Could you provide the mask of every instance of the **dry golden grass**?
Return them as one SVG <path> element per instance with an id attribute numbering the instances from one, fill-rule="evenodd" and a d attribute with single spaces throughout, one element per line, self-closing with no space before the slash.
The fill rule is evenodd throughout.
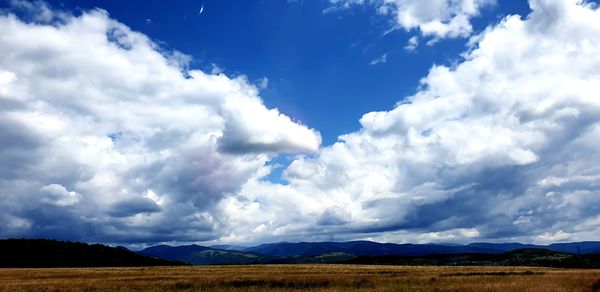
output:
<path id="1" fill-rule="evenodd" d="M 40 290 L 118 290 L 122 291 L 137 290 L 163 291 L 168 290 L 213 291 L 263 291 L 267 289 L 278 291 L 302 291 L 306 290 L 331 291 L 459 291 L 592 291 L 600 291 L 600 270 L 557 269 L 521 267 L 430 267 L 335 265 L 255 265 L 251 266 L 158 267 L 126 268 L 73 268 L 39 269 L 0 269 L 0 290 L 15 291 Z"/>

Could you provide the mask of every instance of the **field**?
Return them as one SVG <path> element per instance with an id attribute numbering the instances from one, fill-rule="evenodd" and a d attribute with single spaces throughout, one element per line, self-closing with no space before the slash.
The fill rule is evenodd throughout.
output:
<path id="1" fill-rule="evenodd" d="M 50 290 L 142 290 L 161 291 L 165 290 L 260 291 L 267 289 L 276 291 L 305 290 L 328 291 L 428 291 L 434 290 L 449 291 L 600 291 L 600 270 L 555 269 L 547 268 L 513 267 L 446 267 L 424 266 L 418 267 L 396 266 L 324 265 L 257 265 L 251 266 L 144 267 L 140 268 L 65 268 L 43 269 L 0 269 L 0 290 L 7 291 Z"/>

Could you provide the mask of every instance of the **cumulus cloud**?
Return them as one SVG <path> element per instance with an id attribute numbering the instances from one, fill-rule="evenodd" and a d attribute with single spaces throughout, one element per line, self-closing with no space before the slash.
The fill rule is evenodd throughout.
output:
<path id="1" fill-rule="evenodd" d="M 42 198 L 42 202 L 53 204 L 60 206 L 68 206 L 73 205 L 79 202 L 79 196 L 76 192 L 68 191 L 64 186 L 55 184 L 51 184 L 40 188 L 40 193 L 46 194 L 46 198 Z"/>
<path id="2" fill-rule="evenodd" d="M 214 207 L 224 198 L 235 193 L 248 181 L 267 174 L 266 162 L 278 153 L 317 152 L 321 141 L 318 132 L 263 104 L 256 88 L 243 77 L 231 78 L 217 72 L 211 74 L 187 68 L 191 58 L 183 54 L 164 50 L 145 36 L 110 18 L 107 12 L 101 10 L 87 11 L 78 16 L 52 10 L 43 2 L 37 9 L 28 2 L 12 1 L 12 9 L 23 10 L 33 17 L 18 17 L 6 10 L 0 16 L 0 151 L 0 236 L 43 236 L 76 240 L 148 242 L 175 240 L 192 241 L 218 238 L 225 224 L 221 211 Z"/>
<path id="3" fill-rule="evenodd" d="M 243 77 L 229 78 L 216 70 L 211 74 L 187 68 L 189 59 L 178 53 L 166 52 L 145 36 L 110 18 L 103 10 L 88 11 L 77 17 L 65 14 L 27 21 L 8 13 L 0 15 L 0 169 L 0 236 L 33 236 L 108 242 L 132 242 L 204 241 L 243 242 L 369 239 L 400 242 L 515 240 L 539 242 L 594 239 L 600 232 L 600 167 L 598 142 L 600 137 L 600 11 L 594 6 L 578 0 L 531 0 L 532 13 L 526 17 L 508 16 L 471 39 L 462 61 L 453 66 L 434 66 L 422 80 L 420 89 L 388 111 L 366 113 L 360 120 L 361 130 L 340 136 L 336 144 L 319 149 L 320 134 L 261 102 L 257 89 Z M 277 153 L 299 153 L 284 172 L 285 185 L 262 180 L 272 170 L 268 163 Z"/>
<path id="4" fill-rule="evenodd" d="M 310 237 L 314 239 L 330 239 L 367 238 L 394 241 L 440 241 L 507 240 L 536 241 L 597 239 L 600 227 L 597 214 L 600 210 L 600 148 L 600 56 L 600 10 L 593 5 L 574 0 L 531 0 L 532 13 L 525 17 L 510 15 L 470 40 L 470 48 L 463 55 L 464 60 L 455 66 L 434 66 L 422 81 L 420 90 L 399 102 L 393 110 L 366 113 L 360 120 L 362 127 L 359 131 L 340 136 L 338 142 L 321 150 L 317 156 L 302 156 L 292 162 L 285 172 L 287 186 L 250 180 L 237 196 L 221 202 L 235 226 L 244 226 L 230 232 L 229 239 L 244 241 Z M 260 232 L 246 232 L 258 227 Z"/>
<path id="5" fill-rule="evenodd" d="M 472 31 L 471 18 L 478 16 L 482 8 L 495 4 L 495 0 L 468 0 L 464 1 L 448 0 L 345 0 L 330 0 L 335 9 L 345 8 L 349 8 L 354 5 L 370 4 L 375 6 L 379 14 L 391 15 L 395 18 L 395 22 L 399 27 L 408 31 L 413 30 L 417 30 L 424 36 L 428 36 L 433 37 L 433 42 L 438 39 L 464 37 L 471 35 Z"/>
<path id="6" fill-rule="evenodd" d="M 127 217 L 136 215 L 142 213 L 152 213 L 161 211 L 160 207 L 153 201 L 147 198 L 142 198 L 138 197 L 127 200 L 118 202 L 112 205 L 109 209 L 109 215 L 117 217 Z"/>

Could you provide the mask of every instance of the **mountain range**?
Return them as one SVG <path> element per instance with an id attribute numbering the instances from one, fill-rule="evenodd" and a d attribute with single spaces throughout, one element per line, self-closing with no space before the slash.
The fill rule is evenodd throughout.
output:
<path id="1" fill-rule="evenodd" d="M 551 244 L 547 245 L 541 245 L 514 243 L 473 243 L 465 245 L 443 244 L 408 244 L 380 243 L 368 241 L 351 241 L 349 242 L 303 242 L 293 243 L 285 242 L 265 244 L 247 247 L 241 246 L 222 245 L 209 247 L 197 245 L 175 246 L 162 245 L 150 247 L 137 252 L 140 254 L 172 260 L 176 260 L 197 265 L 224 264 L 257 264 L 280 263 L 330 263 L 347 262 L 361 258 L 394 257 L 425 257 L 435 255 L 455 255 L 474 254 L 493 255 L 504 254 L 523 249 L 544 250 L 563 254 L 578 255 L 596 254 L 600 253 L 600 242 L 595 241 Z"/>
<path id="2" fill-rule="evenodd" d="M 302 264 L 329 263 L 354 264 L 430 265 L 468 265 L 541 266 L 575 268 L 600 268 L 600 242 L 579 242 L 538 245 L 515 243 L 473 243 L 464 245 L 446 244 L 406 244 L 380 243 L 367 241 L 333 242 L 303 242 L 293 243 L 285 242 L 265 244 L 247 247 L 234 245 L 205 246 L 195 245 L 172 246 L 166 245 L 152 246 L 137 252 L 131 251 L 124 247 L 111 247 L 104 245 L 41 239 L 0 239 L 0 267 L 98 267 L 190 265 L 267 264 Z"/>

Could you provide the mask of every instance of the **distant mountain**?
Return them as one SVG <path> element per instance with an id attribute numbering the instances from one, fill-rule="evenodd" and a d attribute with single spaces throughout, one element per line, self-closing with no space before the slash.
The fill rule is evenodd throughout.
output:
<path id="1" fill-rule="evenodd" d="M 584 242 L 562 243 L 549 244 L 546 248 L 555 251 L 577 254 L 585 254 L 600 253 L 600 242 L 594 241 L 588 241 Z"/>
<path id="2" fill-rule="evenodd" d="M 243 251 L 243 250 L 248 248 L 247 246 L 237 245 L 210 245 L 212 246 L 208 246 L 213 249 L 228 250 L 232 250 Z"/>
<path id="3" fill-rule="evenodd" d="M 260 264 L 269 263 L 272 259 L 264 256 L 252 253 L 236 251 L 211 249 L 191 254 L 189 256 L 182 258 L 183 261 L 197 265 L 217 265 L 240 264 Z"/>
<path id="4" fill-rule="evenodd" d="M 137 254 L 122 247 L 115 248 L 99 244 L 91 244 L 40 239 L 6 239 L 0 241 L 0 267 L 113 267 L 136 266 L 159 266 L 182 265 L 185 263 L 165 260 Z"/>
<path id="5" fill-rule="evenodd" d="M 338 252 L 359 256 L 363 256 L 367 255 L 372 256 L 392 255 L 415 256 L 443 253 L 500 253 L 504 251 L 500 250 L 475 246 L 453 245 L 421 244 L 404 244 L 382 243 L 367 241 L 353 241 L 349 242 L 311 242 L 289 243 L 285 242 L 279 243 L 265 244 L 247 248 L 243 250 L 262 254 L 274 257 L 306 257 Z"/>
<path id="6" fill-rule="evenodd" d="M 380 243 L 368 241 L 351 241 L 349 242 L 306 242 L 292 243 L 284 242 L 278 243 L 264 244 L 244 249 L 243 251 L 253 252 L 274 257 L 305 257 L 339 252 L 359 256 L 378 256 L 387 255 L 410 256 L 419 256 L 431 254 L 479 253 L 488 254 L 498 254 L 520 249 L 530 248 L 545 249 L 560 252 L 580 254 L 600 253 L 600 242 L 581 242 L 552 244 L 547 246 L 541 245 L 514 243 L 473 243 L 466 245 L 419 244 L 406 244 Z"/>
<path id="7" fill-rule="evenodd" d="M 259 264 L 282 263 L 332 263 L 348 261 L 358 257 L 385 257 L 389 256 L 406 257 L 417 257 L 432 256 L 440 254 L 447 255 L 483 254 L 490 255 L 504 254 L 515 250 L 526 249 L 538 249 L 578 255 L 600 252 L 600 242 L 586 242 L 553 244 L 548 246 L 516 243 L 474 243 L 466 245 L 420 244 L 406 244 L 380 243 L 368 241 L 352 241 L 348 242 L 305 242 L 293 243 L 285 242 L 265 244 L 245 248 L 237 246 L 214 246 L 208 247 L 195 245 L 181 246 L 171 246 L 161 245 L 147 248 L 139 252 L 140 254 L 185 262 L 197 265 L 220 264 Z"/>
<path id="8" fill-rule="evenodd" d="M 167 259 L 172 260 L 181 260 L 191 254 L 200 252 L 206 250 L 210 250 L 210 248 L 203 246 L 195 245 L 175 246 L 175 247 L 167 245 L 157 245 L 145 249 L 137 253 L 144 255 Z"/>
<path id="9" fill-rule="evenodd" d="M 596 241 L 587 241 L 585 242 L 557 243 L 546 245 L 523 244 L 519 243 L 472 243 L 467 246 L 479 247 L 498 250 L 505 252 L 520 249 L 530 248 L 541 249 L 545 249 L 559 252 L 577 254 L 585 254 L 600 253 L 600 242 Z"/>
<path id="10" fill-rule="evenodd" d="M 471 243 L 466 246 L 473 247 L 485 248 L 487 249 L 496 250 L 504 252 L 507 252 L 519 249 L 525 249 L 529 248 L 536 249 L 544 249 L 543 245 L 526 244 L 518 243 Z"/>
<path id="11" fill-rule="evenodd" d="M 181 246 L 176 246 L 160 245 L 147 248 L 138 252 L 139 254 L 173 260 L 177 260 L 196 265 L 213 265 L 236 264 L 252 264 L 267 263 L 273 259 L 269 257 L 250 252 L 245 252 L 233 250 L 216 249 L 208 247 L 195 245 Z"/>

